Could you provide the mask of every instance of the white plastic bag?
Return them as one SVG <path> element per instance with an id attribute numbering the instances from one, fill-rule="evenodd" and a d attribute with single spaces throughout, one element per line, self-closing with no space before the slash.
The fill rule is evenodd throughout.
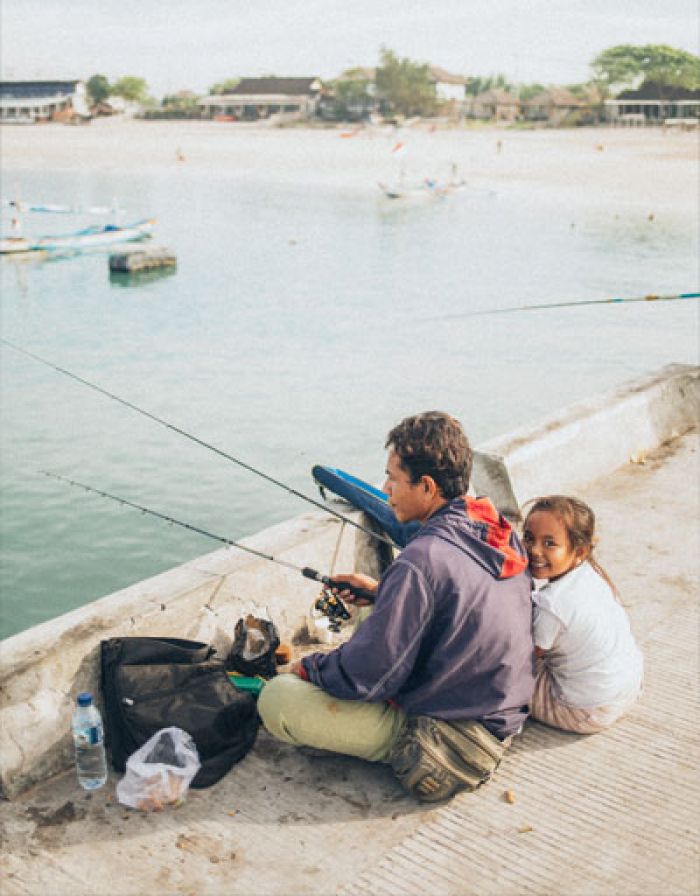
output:
<path id="1" fill-rule="evenodd" d="M 188 733 L 176 726 L 160 730 L 127 759 L 125 776 L 117 784 L 116 792 L 118 801 L 124 805 L 146 811 L 159 811 L 168 806 L 176 806 L 184 802 L 190 784 L 200 767 L 200 763 L 196 745 Z"/>

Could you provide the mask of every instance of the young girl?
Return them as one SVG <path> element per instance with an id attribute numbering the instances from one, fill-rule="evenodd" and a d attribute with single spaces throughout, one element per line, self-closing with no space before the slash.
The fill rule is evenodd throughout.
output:
<path id="1" fill-rule="evenodd" d="M 632 635 L 627 615 L 620 602 L 614 585 L 592 556 L 595 522 L 593 511 L 577 498 L 556 495 L 535 499 L 524 522 L 523 541 L 528 554 L 530 571 L 535 579 L 547 581 L 533 592 L 534 614 L 534 634 L 537 656 L 537 678 L 530 715 L 546 724 L 577 733 L 595 733 L 608 727 L 628 710 L 641 692 L 643 659 Z"/>

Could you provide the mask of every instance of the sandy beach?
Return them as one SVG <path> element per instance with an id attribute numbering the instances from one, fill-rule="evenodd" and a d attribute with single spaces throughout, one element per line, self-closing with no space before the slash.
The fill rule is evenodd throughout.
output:
<path id="1" fill-rule="evenodd" d="M 392 127 L 346 128 L 279 128 L 215 122 L 157 122 L 105 119 L 78 128 L 55 124 L 26 127 L 3 126 L 0 137 L 5 196 L 13 191 L 13 173 L 85 169 L 199 176 L 259 179 L 271 184 L 293 182 L 358 192 L 377 192 L 377 181 L 395 178 L 401 164 L 409 177 L 447 180 L 456 166 L 458 176 L 473 186 L 519 185 L 556 191 L 560 196 L 573 192 L 578 203 L 595 204 L 603 195 L 627 207 L 645 207 L 650 213 L 664 210 L 696 217 L 698 208 L 698 133 L 665 133 L 660 129 L 585 128 L 565 130 L 519 130 L 491 127 L 430 128 L 426 123 L 398 130 Z M 400 143 L 405 147 L 399 159 L 392 150 Z"/>

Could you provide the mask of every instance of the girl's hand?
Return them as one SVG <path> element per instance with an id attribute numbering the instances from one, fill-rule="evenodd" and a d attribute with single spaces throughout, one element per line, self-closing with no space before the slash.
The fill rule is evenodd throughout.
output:
<path id="1" fill-rule="evenodd" d="M 372 577 L 364 574 L 356 573 L 350 574 L 340 574 L 332 576 L 333 581 L 339 583 L 346 583 L 354 587 L 376 593 L 379 583 Z M 346 602 L 355 604 L 357 606 L 369 606 L 371 602 L 361 597 L 357 597 L 350 591 L 341 587 L 331 589 L 336 593 Z"/>

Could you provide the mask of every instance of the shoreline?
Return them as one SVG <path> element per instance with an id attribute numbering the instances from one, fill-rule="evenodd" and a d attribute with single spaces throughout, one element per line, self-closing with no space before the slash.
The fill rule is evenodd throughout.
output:
<path id="1" fill-rule="evenodd" d="M 510 129 L 496 126 L 437 128 L 422 125 L 400 129 L 389 126 L 364 128 L 318 127 L 277 128 L 206 121 L 153 121 L 104 119 L 83 127 L 52 124 L 19 127 L 3 126 L 0 135 L 6 196 L 16 188 L 29 197 L 28 173 L 42 171 L 94 171 L 177 177 L 203 176 L 338 189 L 360 195 L 377 195 L 377 180 L 395 180 L 402 165 L 408 178 L 449 180 L 453 165 L 468 187 L 535 188 L 562 196 L 574 190 L 581 201 L 595 204 L 602 193 L 621 204 L 675 212 L 697 218 L 699 177 L 697 161 L 698 135 L 694 133 L 665 133 L 658 129 L 626 129 L 606 127 L 570 129 Z M 391 151 L 401 142 L 405 148 L 399 158 Z"/>

